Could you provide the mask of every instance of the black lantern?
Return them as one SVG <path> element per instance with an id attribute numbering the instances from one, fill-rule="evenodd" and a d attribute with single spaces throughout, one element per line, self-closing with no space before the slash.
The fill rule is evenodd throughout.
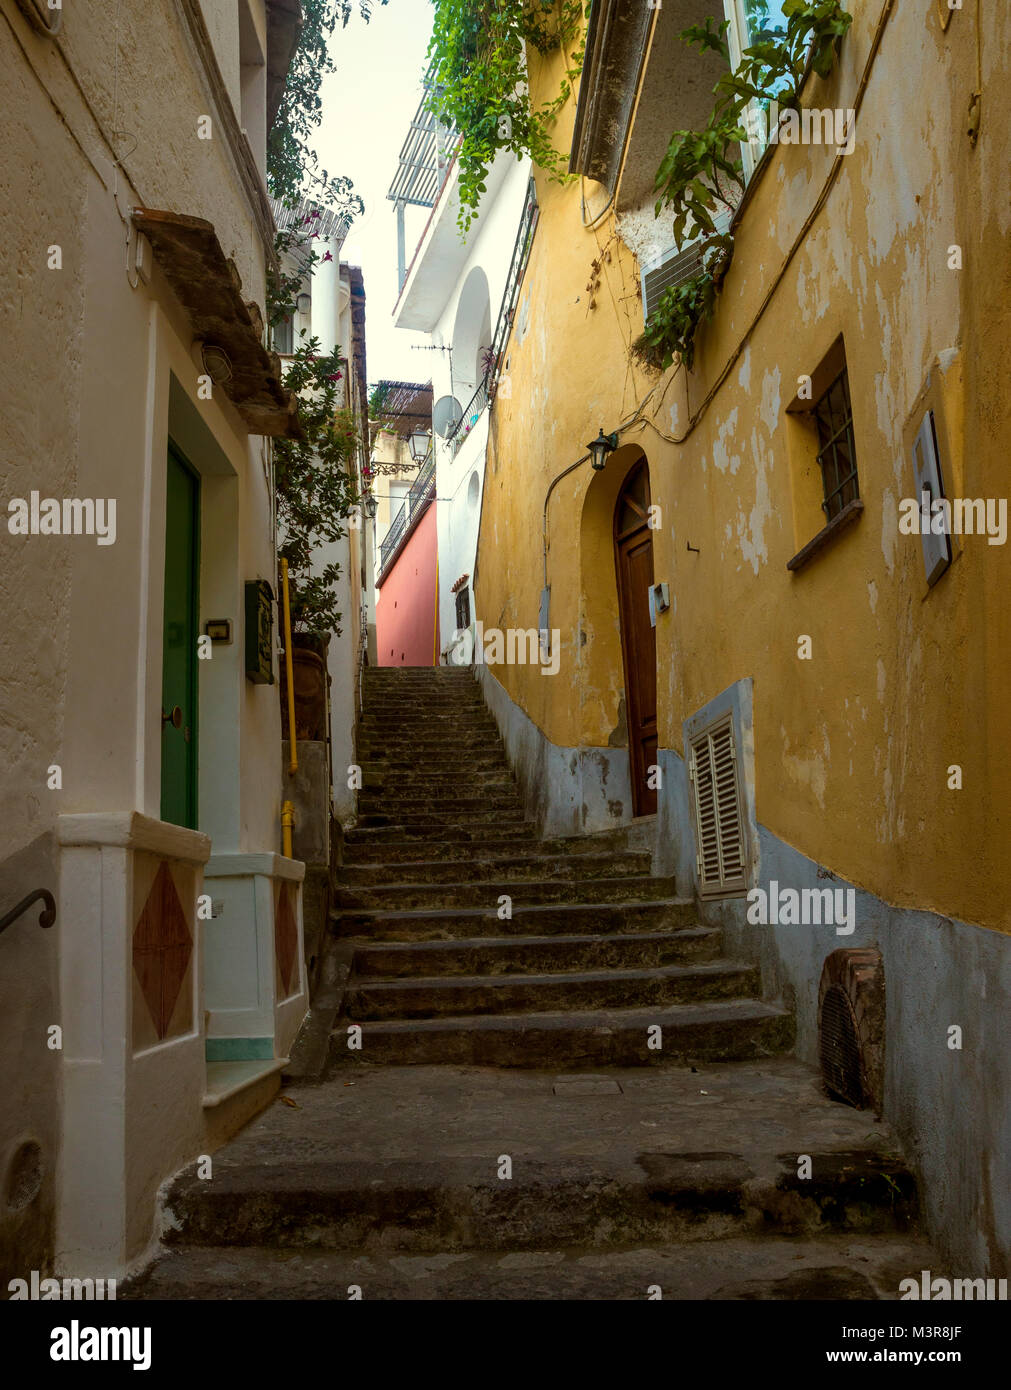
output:
<path id="1" fill-rule="evenodd" d="M 368 517 L 374 520 L 377 514 L 378 506 L 378 500 L 371 491 L 365 495 L 364 500 L 365 507 Z"/>
<path id="2" fill-rule="evenodd" d="M 426 430 L 419 428 L 413 431 L 409 438 L 409 446 L 412 459 L 416 462 L 421 462 L 426 458 L 430 447 L 430 435 Z"/>
<path id="3" fill-rule="evenodd" d="M 592 469 L 599 471 L 604 469 L 607 454 L 618 448 L 618 436 L 616 432 L 605 435 L 601 427 L 596 439 L 586 445 L 590 452 Z"/>

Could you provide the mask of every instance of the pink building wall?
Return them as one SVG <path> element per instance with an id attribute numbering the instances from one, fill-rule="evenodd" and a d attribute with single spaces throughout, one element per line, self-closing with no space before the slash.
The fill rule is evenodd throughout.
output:
<path id="1" fill-rule="evenodd" d="M 428 507 L 392 568 L 385 577 L 379 591 L 376 612 L 378 666 L 432 666 L 438 664 L 439 636 L 437 629 L 437 547 L 436 504 L 434 500 Z"/>

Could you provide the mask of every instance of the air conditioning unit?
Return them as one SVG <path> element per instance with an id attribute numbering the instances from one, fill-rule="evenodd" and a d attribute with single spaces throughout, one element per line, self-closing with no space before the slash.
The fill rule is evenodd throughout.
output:
<path id="1" fill-rule="evenodd" d="M 705 233 L 686 245 L 679 251 L 676 246 L 671 246 L 641 266 L 641 282 L 644 323 L 657 307 L 662 294 L 669 288 L 676 286 L 695 276 L 701 267 Z M 732 210 L 724 208 L 713 219 L 717 234 L 723 234 L 728 230 L 733 216 Z"/>

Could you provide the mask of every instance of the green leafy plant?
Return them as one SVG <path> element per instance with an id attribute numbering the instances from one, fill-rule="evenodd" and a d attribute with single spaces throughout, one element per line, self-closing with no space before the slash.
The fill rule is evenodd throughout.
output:
<path id="1" fill-rule="evenodd" d="M 292 206 L 308 195 L 318 202 L 335 195 L 340 201 L 349 194 L 351 182 L 343 176 L 332 180 L 309 143 L 312 135 L 322 120 L 321 85 L 324 76 L 337 70 L 329 46 L 338 20 L 346 27 L 352 13 L 352 0 L 302 0 L 303 23 L 287 77 L 279 108 L 267 140 L 267 178 L 271 195 Z M 359 14 L 368 23 L 372 8 L 371 0 L 359 0 Z"/>
<path id="2" fill-rule="evenodd" d="M 583 48 L 572 55 L 556 98 L 535 108 L 530 101 L 526 64 L 528 45 L 543 55 L 563 47 L 579 33 L 584 12 L 581 0 L 433 0 L 435 14 L 428 56 L 432 65 L 430 108 L 446 125 L 457 127 L 461 232 L 466 231 L 475 215 L 491 164 L 500 150 L 508 149 L 520 156 L 526 155 L 560 181 L 565 175 L 567 158 L 553 147 L 551 129 L 582 68 Z"/>
<path id="3" fill-rule="evenodd" d="M 797 109 L 801 84 L 809 68 L 823 78 L 831 72 L 839 43 L 853 21 L 839 0 L 784 0 L 782 9 L 785 25 L 768 25 L 768 0 L 750 0 L 748 14 L 764 22 L 753 45 L 744 50 L 738 67 L 721 75 L 713 90 L 718 100 L 702 131 L 675 130 L 655 178 L 657 218 L 666 210 L 673 213 L 673 236 L 678 249 L 701 235 L 701 266 L 695 276 L 663 294 L 642 335 L 632 344 L 632 352 L 647 365 L 666 368 L 677 355 L 690 371 L 694 361 L 694 337 L 699 324 L 713 315 L 716 295 L 732 254 L 732 238 L 717 233 L 716 218 L 721 208 L 731 210 L 744 186 L 742 165 L 736 149 L 749 138 L 744 117 L 752 102 L 767 104 L 775 97 L 780 109 Z M 704 24 L 688 26 L 678 37 L 703 53 L 715 53 L 729 65 L 728 20 L 716 25 L 709 16 Z"/>
<path id="4" fill-rule="evenodd" d="M 643 332 L 632 345 L 632 352 L 643 364 L 658 370 L 666 370 L 677 356 L 690 372 L 694 364 L 696 330 L 700 323 L 713 317 L 718 290 L 728 267 L 732 248 L 732 239 L 725 235 L 712 237 L 703 256 L 702 268 L 697 274 L 664 291 Z"/>
<path id="5" fill-rule="evenodd" d="M 306 437 L 304 441 L 277 439 L 273 448 L 279 544 L 278 558 L 288 558 L 293 628 L 299 633 L 320 635 L 338 631 L 342 616 L 338 610 L 335 586 L 342 570 L 336 562 L 312 564 L 322 545 L 345 536 L 347 516 L 360 499 L 355 467 L 358 434 L 352 412 L 341 405 L 345 364 L 338 351 L 321 356 L 319 339 L 312 338 L 299 343 L 284 377 L 284 384 L 300 396 L 299 415 Z"/>

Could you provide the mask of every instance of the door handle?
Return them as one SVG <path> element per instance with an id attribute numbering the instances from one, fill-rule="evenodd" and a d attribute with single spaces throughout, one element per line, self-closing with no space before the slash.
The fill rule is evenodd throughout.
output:
<path id="1" fill-rule="evenodd" d="M 162 725 L 171 724 L 176 730 L 182 727 L 182 711 L 180 706 L 176 705 L 169 714 L 166 714 L 163 708 L 161 715 Z"/>

